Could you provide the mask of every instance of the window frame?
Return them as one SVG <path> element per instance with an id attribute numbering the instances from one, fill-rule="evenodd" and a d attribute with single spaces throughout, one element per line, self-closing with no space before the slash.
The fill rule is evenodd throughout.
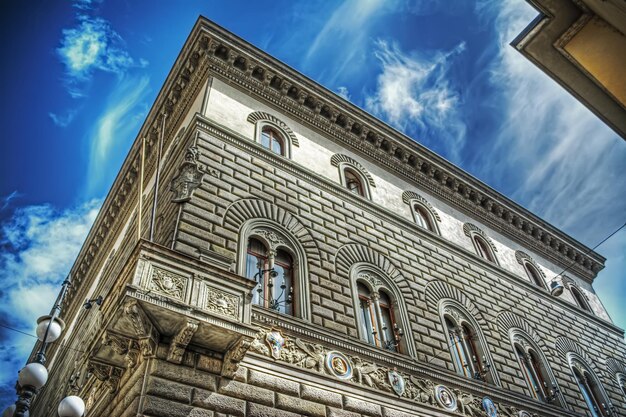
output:
<path id="1" fill-rule="evenodd" d="M 345 162 L 340 164 L 339 165 L 339 169 L 340 183 L 350 194 L 362 197 L 371 200 L 371 192 L 368 179 L 366 177 L 357 166 Z M 354 193 L 349 186 L 349 182 L 346 173 L 350 173 L 359 183 L 359 193 Z"/>
<path id="2" fill-rule="evenodd" d="M 485 367 L 487 363 L 491 365 L 485 375 L 485 382 L 498 386 L 500 383 L 490 351 L 482 330 L 474 318 L 468 314 L 464 307 L 453 300 L 448 299 L 440 301 L 440 316 L 443 328 L 448 337 L 450 353 L 453 364 L 457 374 L 472 379 L 476 371 L 482 371 Z M 454 358 L 459 358 L 470 363 L 461 363 Z M 453 329 L 449 327 L 448 322 L 453 325 Z M 459 353 L 456 356 L 455 351 Z"/>
<path id="3" fill-rule="evenodd" d="M 544 279 L 541 274 L 533 264 L 527 261 L 524 261 L 523 265 L 530 280 L 534 284 L 539 288 L 544 290 L 548 290 Z"/>
<path id="4" fill-rule="evenodd" d="M 586 361 L 571 351 L 567 356 L 570 369 L 575 382 L 578 386 L 579 392 L 591 413 L 592 417 L 608 417 L 607 410 L 602 408 L 602 404 L 610 404 L 609 398 L 604 388 L 596 374 L 586 362 Z"/>
<path id="5" fill-rule="evenodd" d="M 539 401 L 548 404 L 554 404 L 558 399 L 558 404 L 564 406 L 564 400 L 556 379 L 547 359 L 543 352 L 528 334 L 520 329 L 514 329 L 510 331 L 510 341 L 519 366 L 525 381 L 532 397 Z M 551 389 L 557 392 L 555 400 L 548 402 L 547 398 L 550 394 L 549 389 Z M 533 387 L 530 378 L 537 380 L 539 392 Z M 518 354 L 518 349 L 522 351 L 524 358 L 520 358 Z M 526 374 L 530 372 L 531 376 Z"/>
<path id="6" fill-rule="evenodd" d="M 355 310 L 360 312 L 356 315 L 358 339 L 362 342 L 380 349 L 385 349 L 384 345 L 388 338 L 383 329 L 384 324 L 380 303 L 380 293 L 383 292 L 390 302 L 388 308 L 391 321 L 391 332 L 395 337 L 394 324 L 404 333 L 399 340 L 394 341 L 398 344 L 396 349 L 388 349 L 389 352 L 415 357 L 416 353 L 412 338 L 409 333 L 410 325 L 408 319 L 406 307 L 399 291 L 390 279 L 378 268 L 369 264 L 360 263 L 353 266 L 350 273 Z M 362 315 L 362 301 L 369 301 L 371 321 L 376 323 L 376 328 L 372 337 L 364 333 L 364 325 Z M 369 297 L 363 296 L 357 287 L 363 286 L 369 293 Z M 373 337 L 374 343 L 370 342 Z"/>
<path id="7" fill-rule="evenodd" d="M 267 120 L 260 120 L 255 125 L 255 142 L 262 147 L 270 152 L 274 155 L 281 156 L 290 159 L 292 158 L 292 149 L 293 145 L 291 137 L 284 129 L 277 124 Z M 263 135 L 266 130 L 268 130 L 274 134 L 282 143 L 282 153 L 275 152 L 272 148 L 272 141 L 270 136 L 269 148 L 263 144 Z"/>
<path id="8" fill-rule="evenodd" d="M 431 208 L 427 206 L 419 200 L 413 199 L 408 202 L 415 224 L 419 227 L 430 232 L 440 235 L 441 234 L 438 225 L 438 220 Z M 423 226 L 421 221 L 418 219 L 424 219 L 427 225 L 428 226 Z"/>
<path id="9" fill-rule="evenodd" d="M 492 264 L 500 267 L 499 259 L 496 255 L 497 249 L 489 237 L 480 229 L 476 226 L 470 223 L 464 223 L 463 229 L 466 236 L 470 238 L 475 252 L 479 257 Z"/>
<path id="10" fill-rule="evenodd" d="M 577 286 L 570 283 L 568 286 L 568 288 L 576 305 L 581 309 L 591 314 L 593 314 L 591 307 L 581 289 Z"/>
<path id="11" fill-rule="evenodd" d="M 278 250 L 283 250 L 292 258 L 292 283 L 293 289 L 292 308 L 292 314 L 284 313 L 269 309 L 264 305 L 252 304 L 261 308 L 281 314 L 310 321 L 311 316 L 309 275 L 306 254 L 302 246 L 295 237 L 279 224 L 267 219 L 254 219 L 244 223 L 240 230 L 237 269 L 238 274 L 249 279 L 247 268 L 248 242 L 251 237 L 263 243 L 268 251 L 268 264 L 274 266 Z M 264 280 L 264 293 L 266 293 L 267 280 Z M 253 299 L 258 287 L 254 287 L 252 295 Z M 288 288 L 285 292 L 285 298 L 288 294 Z"/>

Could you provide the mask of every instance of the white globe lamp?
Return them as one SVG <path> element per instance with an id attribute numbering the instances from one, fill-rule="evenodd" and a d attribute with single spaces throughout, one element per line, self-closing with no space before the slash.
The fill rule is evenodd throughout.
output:
<path id="1" fill-rule="evenodd" d="M 19 371 L 18 378 L 19 385 L 22 387 L 32 387 L 37 390 L 41 389 L 47 381 L 48 377 L 48 372 L 46 368 L 42 364 L 35 362 L 27 364 L 23 369 Z"/>
<path id="2" fill-rule="evenodd" d="M 37 321 L 38 325 L 36 331 L 37 336 L 40 341 L 47 343 L 51 343 L 57 340 L 60 336 L 66 324 L 60 318 L 56 317 L 54 319 L 49 315 L 40 317 Z M 48 332 L 46 336 L 46 331 Z"/>
<path id="3" fill-rule="evenodd" d="M 85 405 L 83 401 L 80 397 L 76 396 L 68 396 L 63 399 L 60 403 L 58 409 L 58 413 L 59 417 L 83 417 L 85 410 Z"/>

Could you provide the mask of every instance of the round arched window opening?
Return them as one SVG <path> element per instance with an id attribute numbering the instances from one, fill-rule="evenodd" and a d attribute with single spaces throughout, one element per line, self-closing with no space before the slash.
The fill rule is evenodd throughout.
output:
<path id="1" fill-rule="evenodd" d="M 268 126 L 265 126 L 262 128 L 260 140 L 262 146 L 270 150 L 275 153 L 280 155 L 285 156 L 285 141 L 281 134 L 280 134 L 274 129 Z"/>
<path id="2" fill-rule="evenodd" d="M 435 231 L 431 218 L 427 211 L 422 206 L 418 204 L 414 204 L 415 222 L 416 220 L 417 225 L 421 227 L 430 231 Z"/>
<path id="3" fill-rule="evenodd" d="M 344 170 L 345 184 L 346 187 L 351 193 L 365 197 L 365 193 L 363 184 L 361 179 L 359 175 L 351 169 L 347 168 Z"/>

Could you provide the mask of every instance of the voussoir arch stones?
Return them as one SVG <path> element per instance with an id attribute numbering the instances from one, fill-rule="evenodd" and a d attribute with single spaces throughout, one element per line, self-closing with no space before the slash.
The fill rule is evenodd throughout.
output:
<path id="1" fill-rule="evenodd" d="M 294 237 L 306 252 L 307 260 L 311 263 L 320 264 L 320 258 L 319 249 L 308 230 L 295 215 L 274 204 L 264 200 L 258 199 L 242 199 L 233 203 L 227 208 L 223 218 L 223 227 L 236 233 L 240 232 L 243 225 L 250 220 L 262 219 L 271 221 L 279 225 Z"/>

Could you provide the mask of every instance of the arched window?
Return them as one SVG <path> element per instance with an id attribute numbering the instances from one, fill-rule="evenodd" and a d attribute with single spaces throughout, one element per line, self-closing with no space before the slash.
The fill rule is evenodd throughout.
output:
<path id="1" fill-rule="evenodd" d="M 476 252 L 479 256 L 488 261 L 497 265 L 499 264 L 495 255 L 496 249 L 495 245 L 491 241 L 483 231 L 476 226 L 470 223 L 465 223 L 463 226 L 464 232 L 466 236 L 470 237 Z"/>
<path id="2" fill-rule="evenodd" d="M 357 161 L 346 155 L 340 154 L 336 154 L 331 157 L 331 165 L 338 168 L 340 183 L 352 193 L 366 198 L 371 199 L 370 187 L 375 187 L 374 180 L 367 170 Z"/>
<path id="3" fill-rule="evenodd" d="M 399 321 L 401 307 L 390 289 L 386 287 L 380 275 L 372 270 L 358 272 L 356 280 L 356 291 L 358 315 L 359 335 L 362 340 L 374 346 L 400 353 L 408 353 L 403 338 L 404 332 Z"/>
<path id="4" fill-rule="evenodd" d="M 365 189 L 362 181 L 360 177 L 354 170 L 345 167 L 344 171 L 345 185 L 348 190 L 352 193 L 366 198 Z"/>
<path id="5" fill-rule="evenodd" d="M 458 374 L 487 382 L 494 383 L 494 378 L 487 352 L 484 346 L 483 339 L 477 331 L 477 326 L 470 320 L 468 315 L 458 307 L 451 305 L 445 305 L 443 308 L 443 319 L 448 337 L 451 356 Z"/>
<path id="6" fill-rule="evenodd" d="M 431 218 L 432 216 L 424 207 L 417 203 L 413 205 L 413 210 L 416 223 L 421 227 L 430 231 L 437 232 L 435 228 L 434 223 Z"/>
<path id="7" fill-rule="evenodd" d="M 483 258 L 489 261 L 489 262 L 496 263 L 496 258 L 488 244 L 485 239 L 478 235 L 471 236 L 477 252 L 482 258 Z"/>
<path id="8" fill-rule="evenodd" d="M 260 141 L 261 145 L 275 153 L 286 157 L 286 151 L 285 140 L 281 134 L 280 134 L 274 129 L 268 126 L 263 126 L 261 133 Z"/>
<path id="9" fill-rule="evenodd" d="M 524 262 L 524 266 L 528 275 L 528 276 L 533 283 L 537 286 L 543 289 L 545 289 L 545 283 L 543 279 L 540 274 L 534 266 L 528 262 Z"/>
<path id="10" fill-rule="evenodd" d="M 305 277 L 307 276 L 302 248 L 297 245 L 293 239 L 288 238 L 286 234 L 263 227 L 253 227 L 248 231 L 244 231 L 247 243 L 245 250 L 245 259 L 241 273 L 248 278 L 257 282 L 252 294 L 252 303 L 271 310 L 284 314 L 308 318 L 308 291 L 304 284 Z"/>
<path id="11" fill-rule="evenodd" d="M 530 338 L 517 332 L 512 335 L 512 342 L 522 373 L 531 393 L 534 398 L 544 402 L 552 402 L 558 398 L 557 394 L 559 390 L 544 357 L 536 344 L 532 342 Z"/>
<path id="12" fill-rule="evenodd" d="M 609 415 L 606 407 L 609 402 L 597 378 L 589 366 L 580 359 L 570 355 L 569 360 L 571 369 L 583 398 L 592 416 L 593 417 L 603 417 Z"/>
<path id="13" fill-rule="evenodd" d="M 577 305 L 582 309 L 586 311 L 590 312 L 591 310 L 585 298 L 579 289 L 574 285 L 570 285 L 569 288 Z"/>

